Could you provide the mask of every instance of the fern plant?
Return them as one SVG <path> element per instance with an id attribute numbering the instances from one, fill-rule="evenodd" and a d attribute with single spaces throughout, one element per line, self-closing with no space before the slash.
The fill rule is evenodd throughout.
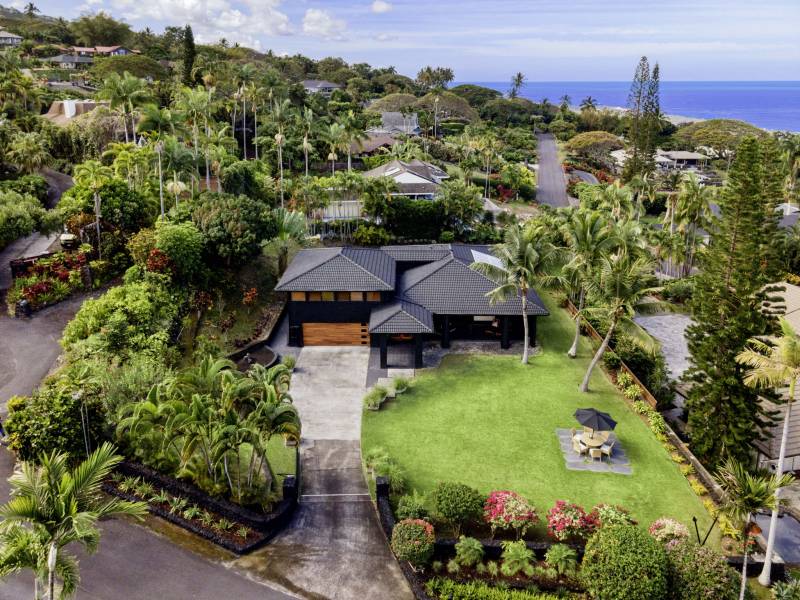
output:
<path id="1" fill-rule="evenodd" d="M 456 556 L 455 560 L 462 566 L 467 567 L 472 567 L 479 563 L 483 560 L 484 552 L 484 548 L 480 541 L 474 538 L 461 535 L 458 542 L 455 544 Z"/>
<path id="2" fill-rule="evenodd" d="M 517 541 L 504 541 L 502 544 L 503 548 L 502 557 L 501 571 L 505 576 L 512 577 L 521 572 L 529 576 L 532 574 L 533 570 L 532 562 L 534 555 L 532 551 L 526 547 L 526 543 L 522 540 Z"/>

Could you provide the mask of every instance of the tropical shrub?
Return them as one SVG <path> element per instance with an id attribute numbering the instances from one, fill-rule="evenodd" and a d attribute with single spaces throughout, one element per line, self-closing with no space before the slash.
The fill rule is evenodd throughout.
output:
<path id="1" fill-rule="evenodd" d="M 435 539 L 433 525 L 421 519 L 406 519 L 397 523 L 392 531 L 391 544 L 392 549 L 398 559 L 408 561 L 414 569 L 423 567 L 427 564 L 433 553 Z"/>
<path id="2" fill-rule="evenodd" d="M 388 244 L 390 240 L 390 235 L 384 228 L 376 225 L 359 225 L 354 234 L 353 238 L 355 243 L 360 246 L 379 246 Z"/>
<path id="3" fill-rule="evenodd" d="M 624 397 L 632 401 L 640 398 L 642 394 L 642 389 L 638 384 L 633 384 L 624 388 L 623 393 Z"/>
<path id="4" fill-rule="evenodd" d="M 664 543 L 675 541 L 679 541 L 688 540 L 689 534 L 687 527 L 678 521 L 667 517 L 662 517 L 653 522 L 648 529 L 649 533 L 658 541 Z"/>
<path id="5" fill-rule="evenodd" d="M 619 357 L 615 352 L 611 351 L 606 351 L 603 357 L 603 363 L 606 368 L 611 371 L 615 371 L 620 367 L 621 361 Z"/>
<path id="6" fill-rule="evenodd" d="M 694 280 L 690 278 L 669 280 L 662 288 L 661 295 L 665 300 L 676 303 L 683 304 L 690 300 L 694 291 Z"/>
<path id="7" fill-rule="evenodd" d="M 387 390 L 382 386 L 376 385 L 367 392 L 363 398 L 363 403 L 364 407 L 370 410 L 378 410 L 387 396 Z"/>
<path id="8" fill-rule="evenodd" d="M 583 508 L 578 505 L 559 500 L 556 504 L 547 514 L 547 526 L 549 534 L 554 538 L 560 541 L 585 539 L 594 533 L 599 526 L 598 516 L 594 513 L 588 515 Z"/>
<path id="9" fill-rule="evenodd" d="M 634 385 L 634 381 L 632 376 L 628 372 L 624 371 L 617 374 L 617 384 L 622 390 L 632 385 Z"/>
<path id="10" fill-rule="evenodd" d="M 424 505 L 425 497 L 414 490 L 412 494 L 401 496 L 398 501 L 396 514 L 399 519 L 424 519 L 428 517 L 428 512 Z"/>
<path id="11" fill-rule="evenodd" d="M 482 582 L 474 581 L 466 583 L 459 583 L 447 578 L 438 577 L 427 581 L 426 590 L 429 595 L 436 600 L 552 600 L 560 596 L 530 591 L 505 589 L 488 585 Z"/>
<path id="12" fill-rule="evenodd" d="M 21 300 L 27 300 L 34 310 L 63 300 L 79 289 L 83 289 L 83 283 L 81 271 L 87 262 L 87 254 L 83 252 L 59 253 L 52 256 L 37 260 L 29 269 L 27 274 L 14 280 L 13 285 L 7 294 L 7 302 L 10 315 L 14 313 L 14 305 Z"/>
<path id="13" fill-rule="evenodd" d="M 242 195 L 264 204 L 272 206 L 275 200 L 275 184 L 269 173 L 266 163 L 258 161 L 242 161 L 232 163 L 224 168 L 222 176 L 222 187 L 226 193 L 236 196 Z"/>
<path id="14" fill-rule="evenodd" d="M 98 193 L 101 199 L 101 209 L 102 221 L 129 232 L 134 232 L 153 223 L 157 213 L 157 199 L 151 195 L 132 189 L 124 180 L 115 178 L 100 187 Z M 80 213 L 94 214 L 94 193 L 92 189 L 86 186 L 76 185 L 63 194 L 57 209 L 64 219 Z"/>
<path id="15" fill-rule="evenodd" d="M 392 384 L 394 388 L 396 394 L 401 394 L 408 390 L 411 385 L 410 378 L 399 376 L 392 378 Z"/>
<path id="16" fill-rule="evenodd" d="M 24 196 L 29 196 L 38 200 L 40 204 L 44 204 L 47 199 L 48 191 L 49 186 L 46 179 L 40 175 L 32 174 L 24 175 L 15 179 L 0 181 L 0 196 L 4 192 L 12 192 Z"/>
<path id="17" fill-rule="evenodd" d="M 534 553 L 526 545 L 524 541 L 519 540 L 517 541 L 506 541 L 502 542 L 503 549 L 502 554 L 502 561 L 500 569 L 504 576 L 513 577 L 519 573 L 523 573 L 528 577 L 532 576 L 533 568 Z"/>
<path id="18" fill-rule="evenodd" d="M 204 240 L 199 230 L 190 222 L 179 223 L 161 222 L 156 225 L 154 249 L 159 250 L 168 258 L 174 270 L 175 277 L 185 281 L 191 280 L 197 276 L 203 267 L 202 256 Z"/>
<path id="19" fill-rule="evenodd" d="M 631 516 L 628 510 L 620 506 L 604 504 L 599 504 L 593 508 L 592 513 L 596 517 L 600 527 L 606 527 L 614 525 L 636 525 L 637 523 Z"/>
<path id="20" fill-rule="evenodd" d="M 8 446 L 21 460 L 38 461 L 41 456 L 53 452 L 65 453 L 74 460 L 87 455 L 87 441 L 93 450 L 102 439 L 106 416 L 97 385 L 85 377 L 85 369 L 75 367 L 63 373 L 48 379 L 29 397 L 13 397 L 8 403 L 9 415 L 3 422 L 8 435 Z"/>
<path id="21" fill-rule="evenodd" d="M 592 597 L 610 600 L 658 600 L 667 598 L 668 584 L 668 561 L 666 553 L 662 545 L 642 530 L 634 526 L 616 526 L 600 529 L 588 540 L 581 569 L 581 578 L 587 590 Z"/>
<path id="22" fill-rule="evenodd" d="M 674 600 L 702 600 L 710 598 L 723 600 L 736 598 L 739 590 L 740 578 L 722 556 L 708 547 L 698 545 L 686 540 L 672 540 L 665 545 L 669 567 L 669 599 Z"/>
<path id="23" fill-rule="evenodd" d="M 477 520 L 482 514 L 484 499 L 482 495 L 475 489 L 463 484 L 451 482 L 439 482 L 432 493 L 432 499 L 438 514 L 453 527 L 454 533 L 458 535 L 462 526 L 467 523 Z"/>
<path id="24" fill-rule="evenodd" d="M 48 231 L 54 230 L 60 221 L 56 215 L 44 209 L 39 201 L 30 195 L 23 195 L 13 191 L 0 191 L 0 249 L 16 239 L 26 236 L 36 230 Z"/>
<path id="25" fill-rule="evenodd" d="M 545 559 L 546 564 L 551 568 L 555 569 L 559 576 L 573 576 L 577 570 L 577 554 L 574 549 L 564 544 L 555 544 L 548 549 Z"/>
<path id="26" fill-rule="evenodd" d="M 774 600 L 800 600 L 800 580 L 796 579 L 790 579 L 784 582 L 779 581 L 774 583 L 772 590 Z"/>
<path id="27" fill-rule="evenodd" d="M 127 243 L 127 248 L 134 264 L 144 268 L 150 255 L 152 250 L 156 248 L 156 241 L 157 237 L 155 229 L 151 228 L 143 228 L 135 234 L 130 237 Z"/>
<path id="28" fill-rule="evenodd" d="M 474 567 L 483 560 L 484 550 L 482 543 L 478 540 L 474 538 L 461 535 L 458 542 L 455 545 L 456 556 L 455 559 L 458 564 L 465 567 Z"/>
<path id="29" fill-rule="evenodd" d="M 484 519 L 491 527 L 493 536 L 497 529 L 513 529 L 518 539 L 525 535 L 528 529 L 540 520 L 534 508 L 527 500 L 515 492 L 507 491 L 494 491 L 489 494 L 484 505 Z"/>

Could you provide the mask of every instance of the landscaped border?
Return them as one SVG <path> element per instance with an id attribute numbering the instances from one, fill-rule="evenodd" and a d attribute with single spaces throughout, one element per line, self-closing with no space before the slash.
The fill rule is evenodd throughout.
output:
<path id="1" fill-rule="evenodd" d="M 283 482 L 283 497 L 269 513 L 259 513 L 220 498 L 214 498 L 189 483 L 167 476 L 139 463 L 124 461 L 117 466 L 116 472 L 129 477 L 137 477 L 173 495 L 182 497 L 203 508 L 232 521 L 242 524 L 262 534 L 260 538 L 252 542 L 240 544 L 234 543 L 224 537 L 216 535 L 209 529 L 199 527 L 190 521 L 159 506 L 148 503 L 148 511 L 153 514 L 185 529 L 237 554 L 246 554 L 266 544 L 289 523 L 298 504 L 299 492 L 300 461 L 298 452 L 295 459 L 296 463 L 295 474 L 286 477 Z M 109 481 L 103 484 L 104 492 L 132 501 L 142 500 L 135 494 L 121 491 Z"/>

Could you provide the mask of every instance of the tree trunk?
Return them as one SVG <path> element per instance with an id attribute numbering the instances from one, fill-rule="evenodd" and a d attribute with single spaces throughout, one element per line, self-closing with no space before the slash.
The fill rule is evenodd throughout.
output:
<path id="1" fill-rule="evenodd" d="M 523 344 L 522 364 L 528 364 L 529 348 L 529 327 L 527 315 L 527 290 L 523 289 L 522 292 L 522 314 L 524 335 Z"/>
<path id="2" fill-rule="evenodd" d="M 347 168 L 348 172 L 351 172 L 352 168 L 351 155 L 351 151 L 349 147 L 348 146 L 347 157 Z"/>
<path id="3" fill-rule="evenodd" d="M 591 375 L 594 369 L 608 346 L 609 342 L 617 323 L 617 317 L 615 316 L 610 323 L 608 331 L 600 346 L 592 359 L 592 360 L 579 389 L 582 392 L 589 392 L 589 383 Z"/>
<path id="4" fill-rule="evenodd" d="M 308 178 L 309 174 L 309 165 L 308 152 L 307 148 L 304 148 L 305 171 L 305 173 L 306 178 Z"/>
<path id="5" fill-rule="evenodd" d="M 772 558 L 778 524 L 779 508 L 776 506 L 772 511 L 771 516 L 764 562 L 762 570 L 758 578 L 759 583 L 766 587 L 771 586 L 771 574 Z M 796 379 L 793 378 L 790 384 L 789 393 L 789 398 L 783 423 L 781 442 L 779 453 L 778 464 L 774 475 L 777 481 L 782 475 L 790 424 L 792 404 L 794 398 Z M 780 488 L 775 491 L 776 500 L 780 497 L 781 490 Z"/>
<path id="6" fill-rule="evenodd" d="M 247 160 L 247 149 L 246 118 L 246 97 L 243 90 L 242 98 L 243 102 L 242 123 L 243 147 L 244 156 L 244 160 Z"/>
<path id="7" fill-rule="evenodd" d="M 253 108 L 254 113 L 254 135 L 253 137 L 255 153 L 255 160 L 259 160 L 258 135 L 258 131 L 257 108 L 257 104 L 253 103 L 254 109 Z"/>
<path id="8" fill-rule="evenodd" d="M 577 354 L 577 350 L 580 338 L 581 318 L 581 313 L 584 307 L 585 295 L 584 287 L 581 287 L 579 295 L 579 300 L 578 311 L 575 316 L 575 333 L 572 345 L 566 354 L 571 358 L 575 358 Z"/>
<path id="9" fill-rule="evenodd" d="M 739 600 L 744 600 L 746 592 L 747 578 L 748 547 L 749 537 L 747 530 L 750 519 L 749 513 L 745 519 L 745 523 L 743 535 L 743 559 Z"/>
<path id="10" fill-rule="evenodd" d="M 100 206 L 101 200 L 98 192 L 94 192 L 94 197 L 95 223 L 96 229 L 97 243 L 98 259 L 102 259 L 101 242 L 101 233 L 100 220 L 101 216 L 100 211 L 101 210 Z"/>
<path id="11" fill-rule="evenodd" d="M 283 188 L 284 180 L 284 174 L 282 158 L 282 145 L 278 145 L 279 171 L 280 180 L 279 184 L 280 186 L 280 204 L 281 208 L 284 208 L 284 186 Z"/>
<path id="12" fill-rule="evenodd" d="M 55 600 L 55 573 L 57 558 L 58 548 L 54 540 L 50 545 L 48 559 L 48 600 Z"/>
<path id="13" fill-rule="evenodd" d="M 160 207 L 161 213 L 161 217 L 164 218 L 165 214 L 165 208 L 163 188 L 163 181 L 162 162 L 161 153 L 160 149 L 157 153 L 158 163 L 159 190 Z"/>

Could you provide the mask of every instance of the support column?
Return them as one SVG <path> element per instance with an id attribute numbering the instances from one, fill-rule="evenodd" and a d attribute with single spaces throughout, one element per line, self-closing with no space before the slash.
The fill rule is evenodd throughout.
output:
<path id="1" fill-rule="evenodd" d="M 380 369 L 386 369 L 388 364 L 388 357 L 387 359 L 388 351 L 388 334 L 380 334 Z"/>
<path id="2" fill-rule="evenodd" d="M 510 330 L 509 317 L 505 315 L 500 316 L 501 333 L 501 349 L 508 349 L 510 346 Z"/>
<path id="3" fill-rule="evenodd" d="M 529 332 L 530 344 L 531 347 L 535 347 L 537 343 L 537 315 L 528 315 Z"/>
<path id="4" fill-rule="evenodd" d="M 442 318 L 442 329 L 441 348 L 446 349 L 450 347 L 450 337 L 449 316 L 445 314 Z"/>
<path id="5" fill-rule="evenodd" d="M 416 334 L 414 342 L 415 343 L 414 352 L 414 368 L 417 369 L 423 368 L 423 343 L 422 334 Z"/>

